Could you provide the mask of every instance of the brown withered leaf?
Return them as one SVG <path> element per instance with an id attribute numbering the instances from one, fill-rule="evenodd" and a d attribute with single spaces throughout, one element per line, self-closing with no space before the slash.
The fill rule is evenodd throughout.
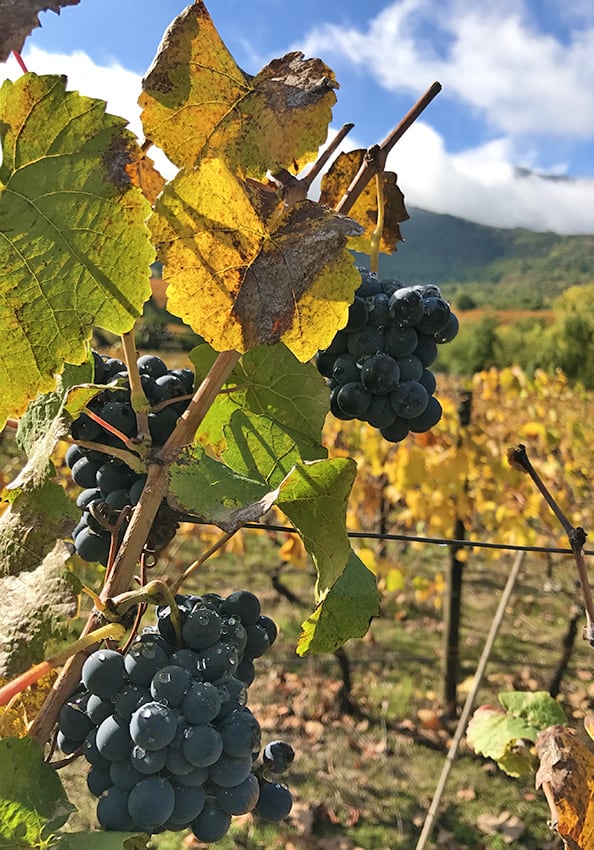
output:
<path id="1" fill-rule="evenodd" d="M 404 202 L 404 196 L 397 184 L 397 174 L 385 171 L 382 175 L 384 198 L 384 222 L 382 236 L 380 243 L 380 252 L 391 253 L 396 250 L 397 243 L 403 240 L 400 230 L 399 224 L 409 218 Z M 331 208 L 335 208 L 362 164 L 366 151 L 358 149 L 340 154 L 322 179 L 320 203 Z M 348 214 L 364 227 L 364 233 L 359 236 L 351 237 L 348 244 L 350 249 L 370 254 L 370 242 L 371 236 L 377 225 L 378 211 L 376 180 L 371 180 Z"/>
<path id="2" fill-rule="evenodd" d="M 62 7 L 77 5 L 81 0 L 38 0 L 0 0 L 0 61 L 5 62 L 13 50 L 20 52 L 26 39 L 32 30 L 40 26 L 38 14 L 43 11 L 51 10 L 59 14 Z"/>
<path id="3" fill-rule="evenodd" d="M 543 789 L 550 808 L 552 825 L 563 839 L 568 850 L 590 850 L 594 845 L 594 755 L 578 737 L 574 731 L 561 725 L 556 725 L 546 729 L 538 735 L 535 745 L 541 763 L 536 775 L 536 787 Z"/>
<path id="4" fill-rule="evenodd" d="M 153 204 L 165 185 L 166 181 L 155 166 L 153 160 L 145 153 L 138 149 L 138 153 L 134 152 L 132 161 L 126 167 L 126 171 L 132 184 L 140 189 L 146 199 Z"/>

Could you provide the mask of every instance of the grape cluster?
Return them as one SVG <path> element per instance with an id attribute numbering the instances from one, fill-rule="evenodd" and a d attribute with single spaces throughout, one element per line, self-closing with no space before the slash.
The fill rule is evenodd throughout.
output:
<path id="1" fill-rule="evenodd" d="M 84 448 L 75 444 L 67 450 L 66 459 L 73 481 L 83 489 L 76 501 L 82 512 L 81 519 L 73 531 L 74 546 L 80 557 L 87 561 L 107 564 L 111 542 L 111 529 L 121 509 L 138 503 L 147 477 L 134 472 L 122 461 L 100 450 Z M 188 369 L 169 370 L 161 358 L 154 355 L 142 355 L 137 362 L 143 389 L 154 410 L 148 414 L 149 431 L 155 447 L 163 445 L 174 429 L 178 418 L 188 405 L 194 386 L 194 374 Z M 103 390 L 90 401 L 88 407 L 105 422 L 127 437 L 135 437 L 137 428 L 136 415 L 130 403 L 130 387 L 125 364 L 117 358 L 106 358 L 93 351 L 95 371 L 94 384 L 106 384 L 119 379 L 120 386 Z M 84 412 L 71 425 L 71 438 L 125 450 L 123 441 Z M 147 549 L 160 550 L 173 538 L 177 529 L 175 516 L 164 501 L 159 511 L 147 540 Z"/>
<path id="2" fill-rule="evenodd" d="M 436 381 L 429 367 L 437 359 L 438 345 L 450 342 L 458 333 L 458 320 L 436 285 L 406 286 L 398 281 L 381 279 L 374 273 L 359 268 L 362 280 L 349 311 L 348 324 L 336 334 L 330 345 L 315 356 L 316 366 L 331 388 L 330 409 L 334 416 L 343 420 L 360 419 L 379 429 L 385 440 L 398 443 L 411 432 L 424 432 L 433 427 L 441 418 L 443 408 L 435 397 Z"/>
<path id="3" fill-rule="evenodd" d="M 254 659 L 263 655 L 277 637 L 275 622 L 262 614 L 257 596 L 243 589 L 224 598 L 215 594 L 175 597 L 181 620 L 182 643 L 178 644 L 169 606 L 157 608 L 157 627 L 145 630 L 124 654 L 103 648 L 89 656 L 83 666 L 80 687 L 61 708 L 58 723 L 57 744 L 66 755 L 81 749 L 90 765 L 87 781 L 90 792 L 98 798 L 97 819 L 104 829 L 153 833 L 191 828 L 197 839 L 209 844 L 225 836 L 233 816 L 253 811 L 267 821 L 280 822 L 292 809 L 292 795 L 278 780 L 294 759 L 290 744 L 275 740 L 264 747 L 261 760 L 261 728 L 247 705 L 247 690 L 254 677 Z"/>

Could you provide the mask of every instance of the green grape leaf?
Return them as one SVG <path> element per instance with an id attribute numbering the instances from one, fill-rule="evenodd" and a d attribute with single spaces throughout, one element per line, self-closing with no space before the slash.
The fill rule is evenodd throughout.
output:
<path id="1" fill-rule="evenodd" d="M 201 446 L 197 445 L 182 450 L 175 461 L 169 468 L 170 479 L 168 501 L 173 510 L 194 514 L 207 523 L 213 524 L 228 532 L 235 531 L 245 522 L 258 520 L 273 504 L 276 496 L 262 482 L 237 473 L 223 463 L 207 455 Z"/>
<path id="2" fill-rule="evenodd" d="M 39 848 L 53 832 L 65 823 L 74 808 L 68 800 L 57 772 L 45 762 L 42 747 L 32 738 L 9 738 L 0 740 L 0 846 L 17 850 L 24 848 Z"/>
<path id="3" fill-rule="evenodd" d="M 516 717 L 525 719 L 528 724 L 538 732 L 552 725 L 565 723 L 567 719 L 562 705 L 545 691 L 530 692 L 511 691 L 499 693 L 498 698 L 505 711 Z"/>
<path id="4" fill-rule="evenodd" d="M 302 459 L 295 441 L 284 429 L 266 416 L 254 414 L 246 410 L 236 410 L 231 416 L 229 424 L 224 429 L 226 447 L 222 453 L 222 459 L 231 469 L 253 479 L 260 480 L 269 488 L 277 487 L 297 463 Z"/>
<path id="5" fill-rule="evenodd" d="M 302 632 L 297 643 L 297 654 L 302 655 L 333 652 L 351 638 L 363 637 L 367 633 L 371 619 L 379 615 L 379 597 L 375 577 L 367 568 L 352 549 L 343 572 L 329 589 L 311 614 L 302 624 Z"/>
<path id="6" fill-rule="evenodd" d="M 259 178 L 282 167 L 298 169 L 316 156 L 319 146 L 325 141 L 338 86 L 331 70 L 319 59 L 304 60 L 302 53 L 292 53 L 272 61 L 253 78 L 240 69 L 222 41 L 203 3 L 195 1 L 179 15 L 171 25 L 143 82 L 143 91 L 139 100 L 145 136 L 163 150 L 172 162 L 181 167 L 193 167 L 204 157 L 223 159 L 234 172 Z"/>
<path id="7" fill-rule="evenodd" d="M 150 296 L 150 263 L 155 259 L 146 223 L 150 208 L 139 189 L 133 187 L 126 167 L 139 155 L 135 136 L 125 129 L 126 120 L 105 113 L 105 103 L 66 90 L 65 77 L 26 74 L 15 82 L 5 81 L 0 90 L 0 138 L 3 146 L 0 171 L 0 292 L 2 299 L 0 322 L 3 344 L 0 360 L 0 425 L 9 416 L 19 416 L 36 393 L 51 390 L 65 362 L 81 363 L 87 355 L 87 345 L 94 325 L 119 334 L 129 330 L 142 311 L 142 305 Z"/>
<path id="8" fill-rule="evenodd" d="M 164 263 L 164 276 L 168 283 L 168 310 L 181 318 L 218 351 L 235 350 L 243 353 L 260 345 L 271 345 L 282 341 L 303 363 L 329 344 L 338 329 L 346 324 L 349 307 L 361 278 L 345 245 L 347 236 L 361 231 L 358 224 L 308 200 L 286 209 L 263 184 L 241 180 L 219 159 L 202 160 L 195 169 L 182 169 L 158 197 L 150 223 L 159 258 Z"/>
<path id="9" fill-rule="evenodd" d="M 67 619 L 76 616 L 78 609 L 78 595 L 80 586 L 74 574 L 67 569 L 70 552 L 65 543 L 59 540 L 39 566 L 29 571 L 22 571 L 17 575 L 7 575 L 0 577 L 0 597 L 3 601 L 2 630 L 0 634 L 0 676 L 11 677 L 17 675 L 43 659 L 47 642 L 68 636 Z"/>
<path id="10" fill-rule="evenodd" d="M 285 513 L 297 530 L 317 569 L 316 601 L 323 599 L 328 590 L 342 573 L 348 560 L 351 549 L 346 530 L 346 508 L 348 499 L 356 474 L 357 466 L 355 461 L 347 457 L 299 463 L 281 485 L 277 505 Z"/>
<path id="11" fill-rule="evenodd" d="M 145 850 L 149 840 L 149 836 L 144 834 L 124 832 L 106 831 L 99 832 L 77 832 L 61 834 L 57 836 L 56 850 Z"/>
<path id="12" fill-rule="evenodd" d="M 551 725 L 566 721 L 563 708 L 547 692 L 506 692 L 499 695 L 500 702 L 503 707 L 490 705 L 482 706 L 475 711 L 468 725 L 467 738 L 469 743 L 475 751 L 493 759 L 509 775 L 518 776 L 530 773 L 534 767 L 534 758 L 525 742 L 534 742 L 539 732 Z"/>
<path id="13" fill-rule="evenodd" d="M 38 15 L 41 11 L 51 10 L 59 14 L 61 7 L 77 5 L 81 0 L 3 0 L 0 15 L 0 62 L 5 62 L 12 51 L 21 51 L 26 38 L 28 37 L 32 30 L 40 26 Z"/>
<path id="14" fill-rule="evenodd" d="M 397 184 L 397 175 L 392 172 L 382 172 L 382 179 L 384 202 L 384 219 L 379 251 L 391 255 L 396 249 L 397 243 L 403 240 L 399 225 L 409 218 L 404 202 L 404 196 Z M 364 161 L 367 151 L 359 149 L 339 154 L 322 179 L 320 203 L 332 208 L 336 207 Z M 352 250 L 367 254 L 371 253 L 371 236 L 377 225 L 378 205 L 376 182 L 372 180 L 367 185 L 348 214 L 363 226 L 364 232 L 349 239 L 348 247 Z"/>
<path id="15" fill-rule="evenodd" d="M 79 516 L 79 512 L 68 497 L 64 489 L 54 480 L 55 472 L 51 457 L 57 443 L 68 431 L 69 417 L 65 411 L 70 392 L 82 381 L 88 380 L 92 374 L 92 368 L 89 361 L 79 366 L 68 366 L 56 380 L 56 387 L 52 392 L 38 395 L 29 405 L 19 424 L 16 440 L 28 456 L 27 462 L 18 475 L 4 490 L 3 497 L 10 504 L 0 518 L 0 576 L 15 575 L 37 569 L 57 539 L 69 535 Z M 86 387 L 85 393 L 96 394 L 97 390 Z"/>
<path id="16" fill-rule="evenodd" d="M 230 377 L 224 393 L 220 394 L 202 422 L 197 435 L 200 442 L 220 450 L 225 446 L 224 429 L 235 412 L 242 409 L 251 414 L 263 415 L 293 440 L 302 460 L 315 460 L 327 455 L 321 444 L 322 430 L 329 406 L 329 393 L 323 378 L 312 364 L 300 362 L 283 344 L 273 346 L 263 346 L 246 353 L 239 362 Z M 205 376 L 217 355 L 208 345 L 200 345 L 190 353 L 198 381 Z"/>

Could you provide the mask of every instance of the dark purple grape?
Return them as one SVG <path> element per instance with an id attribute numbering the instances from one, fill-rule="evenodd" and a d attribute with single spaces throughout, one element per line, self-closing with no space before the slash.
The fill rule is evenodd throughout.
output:
<path id="1" fill-rule="evenodd" d="M 409 424 L 410 420 L 405 420 L 399 417 L 397 417 L 394 423 L 392 423 L 389 427 L 380 429 L 380 433 L 382 434 L 383 438 L 390 442 L 399 442 L 406 438 L 410 430 Z"/>
<path id="2" fill-rule="evenodd" d="M 358 360 L 372 356 L 383 351 L 384 347 L 384 334 L 376 327 L 367 327 L 362 330 L 348 335 L 347 347 L 350 354 Z"/>
<path id="3" fill-rule="evenodd" d="M 365 360 L 361 369 L 361 384 L 374 395 L 382 395 L 390 393 L 394 389 L 400 378 L 400 372 L 399 363 L 387 354 L 378 354 Z"/>
<path id="4" fill-rule="evenodd" d="M 368 311 L 365 299 L 358 296 L 356 296 L 349 309 L 348 321 L 344 329 L 347 333 L 351 333 L 361 330 L 366 326 L 368 318 Z"/>
<path id="5" fill-rule="evenodd" d="M 421 292 L 417 289 L 413 287 L 405 287 L 395 291 L 390 298 L 390 313 L 393 324 L 397 327 L 402 328 L 415 326 L 424 317 L 424 311 L 423 298 Z"/>
<path id="6" fill-rule="evenodd" d="M 74 482 L 79 486 L 86 489 L 95 488 L 96 484 L 96 475 L 101 464 L 91 460 L 88 457 L 84 456 L 75 462 L 71 470 L 71 476 Z"/>
<path id="7" fill-rule="evenodd" d="M 448 323 L 451 312 L 449 304 L 441 297 L 423 297 L 423 305 L 424 311 L 422 319 L 417 323 L 417 327 L 420 331 L 429 335 L 433 335 L 443 330 Z"/>
<path id="8" fill-rule="evenodd" d="M 361 282 L 355 293 L 357 297 L 367 298 L 382 292 L 382 284 L 378 277 L 377 273 L 368 271 L 368 270 L 361 268 L 357 268 L 361 275 Z"/>
<path id="9" fill-rule="evenodd" d="M 418 335 L 413 327 L 407 327 L 401 328 L 397 326 L 391 326 L 386 329 L 384 336 L 384 351 L 397 360 L 413 353 L 418 343 Z"/>
<path id="10" fill-rule="evenodd" d="M 362 417 L 368 409 L 373 397 L 372 392 L 364 387 L 359 383 L 354 382 L 341 386 L 336 392 L 336 402 L 341 411 L 350 417 Z"/>
<path id="11" fill-rule="evenodd" d="M 345 354 L 336 358 L 332 371 L 332 377 L 338 385 L 343 385 L 352 382 L 356 382 L 360 380 L 360 368 L 357 364 L 357 362 L 353 355 Z"/>
<path id="12" fill-rule="evenodd" d="M 427 407 L 430 397 L 426 389 L 417 381 L 405 381 L 397 386 L 390 395 L 390 402 L 395 412 L 399 417 L 410 420 L 421 415 Z"/>
<path id="13" fill-rule="evenodd" d="M 433 333 L 433 338 L 437 344 L 445 344 L 450 342 L 457 336 L 459 329 L 459 322 L 455 314 L 451 313 L 448 321 L 444 328 L 434 334 Z"/>
<path id="14" fill-rule="evenodd" d="M 145 374 L 155 379 L 165 376 L 168 372 L 168 368 L 162 359 L 155 355 L 142 355 L 137 361 L 138 369 L 141 375 Z"/>
<path id="15" fill-rule="evenodd" d="M 378 429 L 387 427 L 393 423 L 396 418 L 396 414 L 390 402 L 390 394 L 374 397 L 365 415 L 365 419 L 369 424 Z"/>
<path id="16" fill-rule="evenodd" d="M 368 317 L 367 324 L 369 327 L 384 328 L 389 324 L 391 320 L 388 296 L 381 292 L 365 300 L 368 312 Z"/>
<path id="17" fill-rule="evenodd" d="M 400 374 L 400 381 L 402 382 L 414 380 L 415 381 L 419 380 L 423 372 L 423 364 L 416 354 L 413 354 L 399 360 L 398 363 Z"/>
<path id="18" fill-rule="evenodd" d="M 421 433 L 429 430 L 433 427 L 440 421 L 443 411 L 440 403 L 434 396 L 430 396 L 428 404 L 423 413 L 413 419 L 408 420 L 410 431 L 417 433 Z"/>
<path id="19" fill-rule="evenodd" d="M 433 373 L 426 369 L 424 369 L 422 374 L 418 381 L 424 386 L 430 396 L 435 392 L 437 382 L 435 377 Z"/>
<path id="20" fill-rule="evenodd" d="M 433 338 L 422 333 L 419 333 L 417 346 L 414 352 L 414 354 L 421 362 L 424 368 L 427 368 L 434 363 L 438 355 L 438 350 L 436 342 Z"/>

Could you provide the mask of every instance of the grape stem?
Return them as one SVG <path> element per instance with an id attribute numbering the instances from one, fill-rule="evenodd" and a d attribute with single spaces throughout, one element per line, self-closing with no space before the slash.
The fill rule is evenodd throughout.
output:
<path id="1" fill-rule="evenodd" d="M 167 441 L 154 455 L 153 462 L 149 463 L 146 483 L 119 550 L 112 570 L 106 580 L 100 596 L 103 602 L 128 590 L 151 527 L 168 487 L 169 480 L 167 467 L 175 458 L 180 448 L 191 443 L 198 427 L 241 356 L 237 351 L 220 352 L 206 376 L 197 389 L 187 409 L 178 420 L 176 427 Z M 43 744 L 48 740 L 62 704 L 80 681 L 80 674 L 85 658 L 95 649 L 92 644 L 68 660 L 29 730 L 29 734 Z M 83 630 L 83 635 L 91 634 L 100 622 L 100 612 L 92 612 Z"/>
<path id="2" fill-rule="evenodd" d="M 224 533 L 222 536 L 185 570 L 172 586 L 171 591 L 175 594 L 184 582 L 206 562 L 211 556 L 225 545 L 237 532 L 241 526 L 240 526 L 233 531 Z"/>
<path id="3" fill-rule="evenodd" d="M 136 415 L 137 427 L 137 436 L 138 442 L 151 444 L 148 417 L 150 405 L 143 388 L 137 363 L 137 353 L 135 341 L 134 329 L 121 335 L 122 346 L 129 379 L 131 396 L 131 405 Z"/>
<path id="4" fill-rule="evenodd" d="M 382 142 L 369 148 L 358 172 L 347 189 L 343 197 L 335 208 L 336 212 L 347 215 L 365 188 L 370 179 L 377 174 L 385 170 L 387 155 L 399 140 L 442 89 L 440 82 L 434 82 Z"/>
<path id="5" fill-rule="evenodd" d="M 174 592 L 161 580 L 152 580 L 139 589 L 122 593 L 116 597 L 106 600 L 104 616 L 118 620 L 130 608 L 141 603 L 160 604 L 168 606 L 170 610 L 171 622 L 174 629 L 178 645 L 182 646 L 181 620 L 178 606 L 174 597 Z"/>
<path id="6" fill-rule="evenodd" d="M 384 221 L 385 203 L 384 190 L 383 171 L 375 175 L 377 203 L 377 219 L 376 226 L 370 238 L 370 271 L 377 273 L 379 262 L 380 245 L 384 227 Z"/>
<path id="7" fill-rule="evenodd" d="M 525 445 L 521 444 L 508 452 L 508 459 L 511 466 L 515 469 L 528 474 L 559 521 L 567 536 L 576 564 L 583 599 L 586 618 L 586 623 L 584 629 L 584 637 L 594 648 L 594 603 L 588 577 L 584 549 L 587 536 L 583 528 L 572 525 L 532 465 L 528 457 Z"/>
<path id="8" fill-rule="evenodd" d="M 24 61 L 20 52 L 14 49 L 12 52 L 23 73 L 29 73 L 28 69 Z"/>
<path id="9" fill-rule="evenodd" d="M 70 658 L 90 645 L 101 641 L 107 638 L 121 639 L 126 630 L 120 624 L 111 623 L 86 634 L 65 649 L 46 660 L 33 666 L 0 688 L 0 706 L 4 706 L 14 697 L 33 684 L 56 667 L 60 666 Z"/>
<path id="10" fill-rule="evenodd" d="M 280 188 L 286 206 L 291 206 L 306 199 L 312 184 L 343 140 L 353 127 L 354 123 L 348 123 L 343 125 L 329 145 L 324 150 L 303 178 L 298 178 L 286 169 L 280 169 L 272 174 L 272 179 Z"/>
<path id="11" fill-rule="evenodd" d="M 114 426 L 104 421 L 101 417 L 88 407 L 84 407 L 82 412 L 114 436 L 123 442 L 130 451 L 140 455 L 146 454 L 147 447 L 133 441 Z"/>
<path id="12" fill-rule="evenodd" d="M 146 464 L 140 459 L 136 453 L 126 450 L 104 445 L 91 441 L 78 440 L 68 437 L 64 437 L 64 440 L 69 443 L 84 448 L 101 452 L 109 455 L 122 461 L 131 469 L 135 472 L 143 475 L 146 471 Z"/>

